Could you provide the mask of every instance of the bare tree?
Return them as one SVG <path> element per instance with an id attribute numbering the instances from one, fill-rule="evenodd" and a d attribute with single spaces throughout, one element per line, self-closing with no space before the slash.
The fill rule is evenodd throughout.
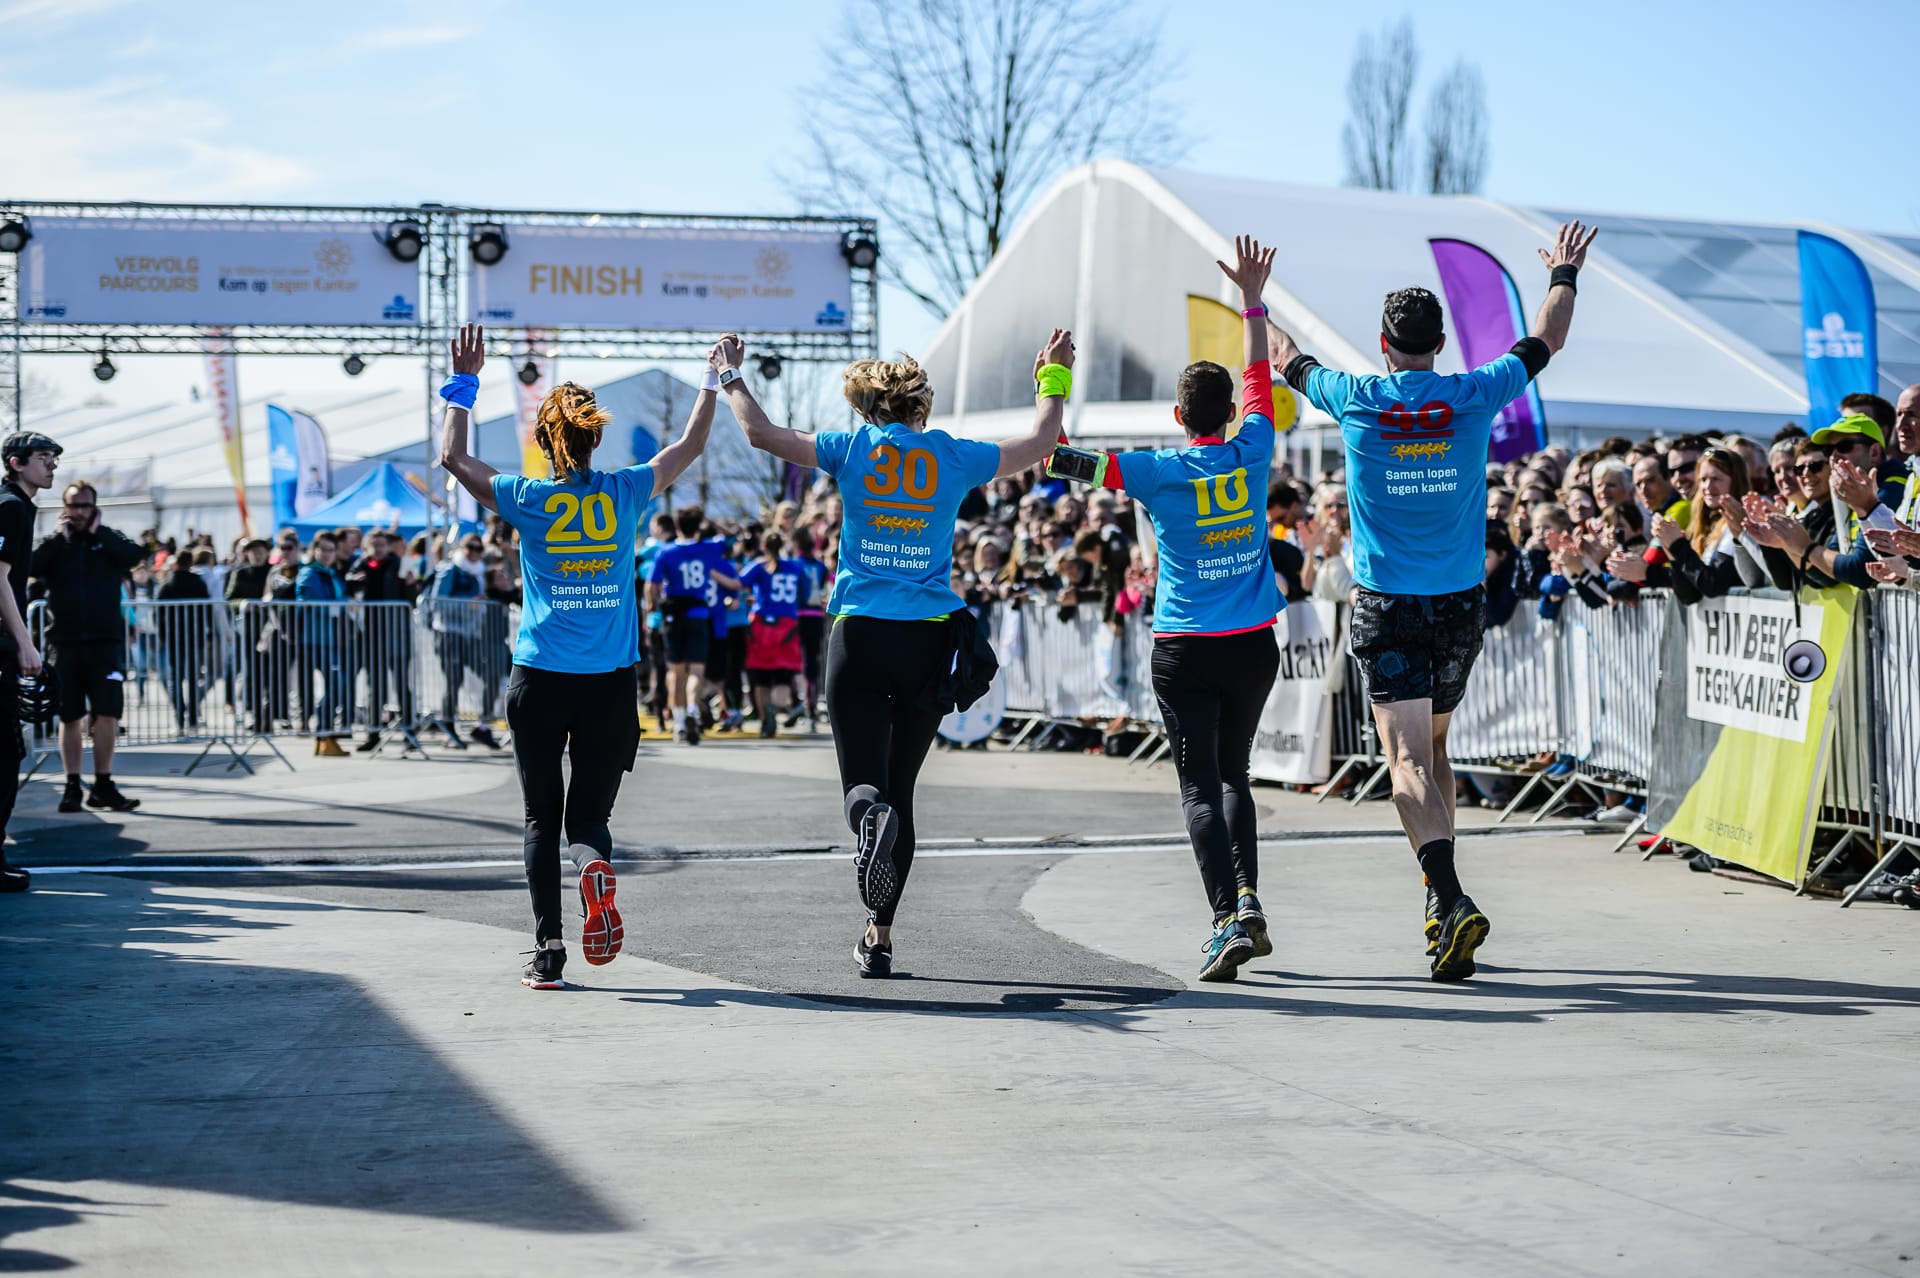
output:
<path id="1" fill-rule="evenodd" d="M 882 219 L 883 271 L 937 315 L 945 315 L 996 253 L 1025 206 L 1044 184 L 1072 165 L 1103 155 L 1153 164 L 1173 157 L 1182 141 L 1161 87 L 1167 77 L 1157 23 L 1144 23 L 1126 0 L 851 0 L 843 29 L 827 47 L 827 75 L 803 99 L 811 143 L 809 166 L 789 182 L 808 207 L 877 214 Z"/>
<path id="2" fill-rule="evenodd" d="M 1486 93 L 1478 67 L 1462 59 L 1435 85 L 1429 97 L 1424 119 L 1426 185 L 1432 194 L 1477 194 L 1483 186 L 1488 151 Z"/>
<path id="3" fill-rule="evenodd" d="M 1347 94 L 1349 117 L 1341 133 L 1347 185 L 1380 190 L 1399 190 L 1410 175 L 1408 128 L 1410 100 L 1419 62 L 1411 20 L 1404 18 L 1375 35 L 1361 35 L 1348 76 Z"/>

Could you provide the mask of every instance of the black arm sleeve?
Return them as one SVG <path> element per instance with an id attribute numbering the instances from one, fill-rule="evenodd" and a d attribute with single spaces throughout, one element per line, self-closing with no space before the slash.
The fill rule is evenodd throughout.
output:
<path id="1" fill-rule="evenodd" d="M 1552 352 L 1543 339 L 1529 335 L 1518 340 L 1510 349 L 1510 353 L 1518 357 L 1526 368 L 1530 380 L 1538 377 L 1548 365 Z"/>
<path id="2" fill-rule="evenodd" d="M 1290 361 L 1283 371 L 1283 380 L 1296 391 L 1304 394 L 1304 383 L 1308 374 L 1313 367 L 1319 366 L 1319 361 L 1310 355 L 1300 354 Z"/>
<path id="3" fill-rule="evenodd" d="M 1668 553 L 1673 577 L 1671 584 L 1675 594 L 1686 604 L 1698 603 L 1702 598 L 1721 598 L 1734 586 L 1740 584 L 1738 569 L 1731 556 L 1717 557 L 1710 561 L 1703 561 L 1688 542 L 1678 542 Z"/>
<path id="4" fill-rule="evenodd" d="M 95 531 L 111 559 L 124 571 L 129 571 L 140 563 L 147 556 L 144 547 L 112 528 L 103 525 Z"/>

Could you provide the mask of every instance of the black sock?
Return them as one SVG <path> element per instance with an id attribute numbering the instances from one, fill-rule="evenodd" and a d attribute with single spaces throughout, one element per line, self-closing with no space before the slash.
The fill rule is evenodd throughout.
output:
<path id="1" fill-rule="evenodd" d="M 1437 899 L 1440 917 L 1444 917 L 1463 894 L 1454 863 L 1454 840 L 1441 838 L 1424 845 L 1417 854 L 1420 865 Z"/>
<path id="2" fill-rule="evenodd" d="M 81 775 L 77 773 L 70 773 L 66 775 L 66 783 L 69 788 L 78 788 L 81 783 Z"/>
<path id="3" fill-rule="evenodd" d="M 94 783 L 95 788 L 111 784 L 111 779 L 110 774 L 102 772 L 96 772 Z"/>

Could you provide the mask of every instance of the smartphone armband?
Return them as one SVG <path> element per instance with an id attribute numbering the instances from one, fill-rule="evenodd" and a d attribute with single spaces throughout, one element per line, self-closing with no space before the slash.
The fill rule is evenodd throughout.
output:
<path id="1" fill-rule="evenodd" d="M 1049 476 L 1095 487 L 1103 486 L 1110 461 L 1109 455 L 1103 451 L 1084 450 L 1062 444 L 1057 447 L 1047 460 L 1045 468 Z"/>

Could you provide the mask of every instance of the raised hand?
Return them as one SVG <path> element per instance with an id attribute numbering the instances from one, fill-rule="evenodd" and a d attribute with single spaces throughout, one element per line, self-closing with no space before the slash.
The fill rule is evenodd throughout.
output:
<path id="1" fill-rule="evenodd" d="M 1597 227 L 1585 227 L 1577 220 L 1561 225 L 1555 244 L 1551 252 L 1544 249 L 1538 251 L 1542 261 L 1550 270 L 1561 265 L 1570 265 L 1578 269 L 1584 265 L 1589 247 L 1597 234 Z"/>
<path id="2" fill-rule="evenodd" d="M 1831 491 L 1851 508 L 1860 513 L 1870 513 L 1878 503 L 1878 490 L 1872 476 L 1849 462 L 1836 456 L 1831 463 Z"/>
<path id="3" fill-rule="evenodd" d="M 1898 585 L 1904 582 L 1908 574 L 1908 567 L 1905 563 L 1883 560 L 1872 560 L 1865 565 L 1866 572 L 1876 580 L 1889 585 Z"/>
<path id="4" fill-rule="evenodd" d="M 1648 565 L 1641 556 L 1625 551 L 1616 551 L 1607 557 L 1606 566 L 1607 572 L 1614 577 L 1633 582 L 1645 584 L 1648 574 Z"/>
<path id="5" fill-rule="evenodd" d="M 462 325 L 450 345 L 453 373 L 472 375 L 478 374 L 484 363 L 484 339 L 482 326 L 475 324 Z"/>
<path id="6" fill-rule="evenodd" d="M 1740 498 L 1730 494 L 1714 500 L 1714 508 L 1718 510 L 1732 535 L 1737 538 L 1743 533 L 1745 524 L 1743 505 Z"/>
<path id="7" fill-rule="evenodd" d="M 744 344 L 738 335 L 729 333 L 708 350 L 707 361 L 716 373 L 727 369 L 740 367 L 744 360 Z"/>
<path id="8" fill-rule="evenodd" d="M 1240 236 L 1235 239 L 1236 263 L 1230 267 L 1226 262 L 1216 259 L 1217 266 L 1239 287 L 1244 299 L 1251 305 L 1258 305 L 1264 286 L 1270 275 L 1271 266 L 1276 250 L 1271 247 L 1263 249 L 1257 240 L 1250 236 Z"/>
<path id="9" fill-rule="evenodd" d="M 1075 355 L 1071 332 L 1065 329 L 1055 328 L 1039 356 L 1035 371 L 1045 364 L 1057 364 L 1069 368 L 1073 367 Z"/>
<path id="10" fill-rule="evenodd" d="M 1657 513 L 1652 516 L 1651 530 L 1654 540 L 1670 551 L 1681 541 L 1685 539 L 1686 533 L 1677 523 L 1662 514 Z"/>

